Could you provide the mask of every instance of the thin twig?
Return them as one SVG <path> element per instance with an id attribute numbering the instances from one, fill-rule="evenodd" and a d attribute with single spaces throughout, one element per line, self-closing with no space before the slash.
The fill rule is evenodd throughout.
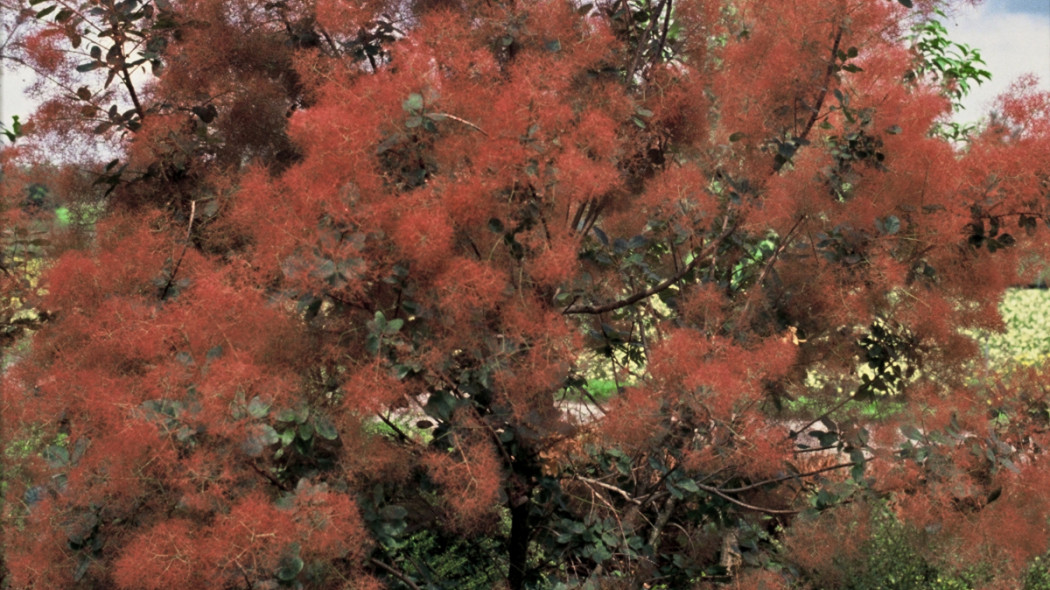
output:
<path id="1" fill-rule="evenodd" d="M 793 239 L 793 235 L 796 230 L 805 219 L 807 215 L 803 215 L 797 220 L 789 230 L 783 239 L 763 266 L 755 285 L 760 288 L 772 266 L 776 261 L 784 250 L 788 247 Z M 739 324 L 742 328 L 746 327 L 751 304 L 753 300 L 749 295 L 746 299 Z"/>
<path id="2" fill-rule="evenodd" d="M 849 396 L 819 416 L 803 426 L 798 430 L 790 430 L 788 435 L 785 439 L 793 439 L 818 422 L 830 416 L 834 412 L 841 408 L 854 399 L 852 396 Z"/>
<path id="3" fill-rule="evenodd" d="M 697 484 L 699 489 L 703 490 L 716 495 L 738 506 L 752 511 L 775 515 L 781 514 L 786 515 L 799 514 L 802 510 L 786 510 L 765 508 L 746 503 L 740 500 L 734 498 L 722 492 L 719 488 L 705 485 Z"/>
<path id="4" fill-rule="evenodd" d="M 182 250 L 172 269 L 171 273 L 168 280 L 161 291 L 160 298 L 163 301 L 167 296 L 174 282 L 183 259 L 191 243 L 192 229 L 195 218 L 196 200 L 191 201 L 190 215 L 185 242 Z"/>
<path id="5" fill-rule="evenodd" d="M 581 476 L 576 476 L 576 479 L 589 485 L 599 487 L 618 494 L 622 496 L 627 501 L 637 505 L 641 505 L 641 501 L 633 497 L 624 490 L 618 487 L 602 482 L 599 480 Z"/>
<path id="6" fill-rule="evenodd" d="M 849 462 L 825 467 L 811 471 L 774 478 L 735 488 L 718 488 L 725 493 L 738 493 L 747 491 L 771 484 L 816 475 L 825 472 L 855 466 L 859 464 L 855 462 Z"/>
<path id="7" fill-rule="evenodd" d="M 585 388 L 577 385 L 576 389 L 582 393 L 591 403 L 595 407 L 599 409 L 603 415 L 607 414 L 608 412 L 596 398 Z"/>
<path id="8" fill-rule="evenodd" d="M 414 442 L 414 440 L 410 437 L 398 426 L 393 422 L 384 414 L 377 414 L 381 421 L 394 431 L 395 433 L 402 442 Z"/>
<path id="9" fill-rule="evenodd" d="M 451 119 L 458 122 L 468 126 L 472 128 L 486 136 L 489 134 L 477 125 L 467 120 L 451 114 L 447 113 L 430 113 L 435 117 L 441 117 Z"/>

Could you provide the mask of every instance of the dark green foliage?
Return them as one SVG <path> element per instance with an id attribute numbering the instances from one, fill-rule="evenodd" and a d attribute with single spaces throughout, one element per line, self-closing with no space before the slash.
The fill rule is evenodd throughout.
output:
<path id="1" fill-rule="evenodd" d="M 505 577 L 506 565 L 500 543 L 495 537 L 481 536 L 471 539 L 449 534 L 439 531 L 421 530 L 409 536 L 404 540 L 396 557 L 405 574 L 416 580 L 419 587 L 428 590 L 486 590 Z M 408 588 L 402 581 L 390 580 L 387 587 L 394 589 Z"/>

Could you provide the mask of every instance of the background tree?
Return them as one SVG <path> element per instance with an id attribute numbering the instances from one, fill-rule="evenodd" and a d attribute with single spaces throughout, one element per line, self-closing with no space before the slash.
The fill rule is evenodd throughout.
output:
<path id="1" fill-rule="evenodd" d="M 42 149 L 82 132 L 110 139 L 120 157 L 68 163 L 95 169 L 100 191 L 81 196 L 103 212 L 89 238 L 55 250 L 36 305 L 48 318 L 3 378 L 5 567 L 13 588 L 310 587 L 420 587 L 443 584 L 440 562 L 455 552 L 499 565 L 472 578 L 517 589 L 579 582 L 682 585 L 756 575 L 773 584 L 836 575 L 836 562 L 806 531 L 834 535 L 890 517 L 956 557 L 936 566 L 961 575 L 968 563 L 996 563 L 989 578 L 1017 579 L 1028 560 L 1046 549 L 1046 502 L 1040 495 L 1046 399 L 1033 374 L 983 375 L 969 329 L 999 328 L 998 300 L 1045 245 L 1037 223 L 1048 218 L 1049 99 L 1022 83 L 1001 100 L 1001 115 L 960 151 L 935 131 L 956 91 L 907 39 L 936 3 L 796 0 L 775 5 L 759 1 L 366 3 L 106 0 L 20 6 L 14 30 L 18 58 L 57 82 L 25 138 L 3 152 L 8 223 L 18 224 L 19 172 Z M 566 405 L 606 365 L 619 393 L 608 404 Z M 856 401 L 892 393 L 908 408 L 876 423 L 859 420 Z M 790 400 L 803 394 L 816 403 L 787 415 Z M 841 556 L 874 551 L 861 535 Z"/>

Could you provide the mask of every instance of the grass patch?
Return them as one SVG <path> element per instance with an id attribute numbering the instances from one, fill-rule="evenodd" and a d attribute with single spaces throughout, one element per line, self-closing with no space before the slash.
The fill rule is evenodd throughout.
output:
<path id="1" fill-rule="evenodd" d="M 617 395 L 618 391 L 617 384 L 613 379 L 596 378 L 588 380 L 581 388 L 573 387 L 566 388 L 561 391 L 562 399 L 575 402 L 586 403 L 593 401 L 600 403 L 605 403 Z M 579 389 L 583 388 L 589 396 Z M 624 387 L 627 385 L 622 383 L 620 387 Z"/>
<path id="2" fill-rule="evenodd" d="M 867 400 L 855 400 L 848 406 L 858 417 L 868 420 L 876 421 L 886 419 L 898 414 L 906 409 L 906 404 L 891 397 L 886 398 Z M 791 414 L 797 414 L 805 416 L 818 416 L 829 410 L 831 406 L 827 400 L 819 400 L 805 396 L 800 396 L 793 400 L 786 400 L 784 404 L 785 411 Z"/>

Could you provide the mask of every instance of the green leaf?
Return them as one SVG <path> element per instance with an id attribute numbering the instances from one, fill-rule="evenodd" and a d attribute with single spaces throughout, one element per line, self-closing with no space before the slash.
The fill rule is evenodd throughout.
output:
<path id="1" fill-rule="evenodd" d="M 424 407 L 424 411 L 429 415 L 441 421 L 447 421 L 451 416 L 459 401 L 456 397 L 447 391 L 443 390 L 439 390 L 432 393 Z"/>
<path id="2" fill-rule="evenodd" d="M 379 515 L 385 520 L 395 521 L 402 520 L 408 515 L 408 510 L 399 505 L 388 505 L 379 510 Z"/>
<path id="3" fill-rule="evenodd" d="M 323 416 L 315 419 L 314 424 L 314 428 L 317 435 L 327 440 L 335 440 L 338 436 L 338 431 L 334 425 L 328 417 Z"/>
<path id="4" fill-rule="evenodd" d="M 83 73 L 95 70 L 102 66 L 101 62 L 96 61 L 92 61 L 77 65 L 75 69 L 79 72 Z"/>
<path id="5" fill-rule="evenodd" d="M 275 429 L 268 425 L 263 425 L 261 428 L 261 433 L 259 437 L 260 442 L 265 446 L 275 444 L 281 440 Z"/>
<path id="6" fill-rule="evenodd" d="M 250 416 L 257 419 L 265 417 L 269 413 L 270 404 L 267 403 L 261 400 L 260 396 L 254 396 L 250 401 L 247 408 Z"/>
<path id="7" fill-rule="evenodd" d="M 913 425 L 906 425 L 901 428 L 901 433 L 907 438 L 911 440 L 920 441 L 924 438 L 921 432 Z"/>
<path id="8" fill-rule="evenodd" d="M 424 103 L 423 96 L 418 93 L 412 93 L 403 103 L 403 108 L 406 112 L 415 113 L 420 111 L 423 109 Z"/>
<path id="9" fill-rule="evenodd" d="M 728 137 L 729 142 L 736 142 L 744 138 L 745 134 L 742 132 L 736 132 L 732 134 Z"/>
<path id="10" fill-rule="evenodd" d="M 898 0 L 899 3 L 909 9 L 913 7 L 913 5 L 912 0 Z"/>
<path id="11" fill-rule="evenodd" d="M 52 5 L 41 10 L 36 13 L 35 16 L 36 19 L 42 19 L 53 12 L 57 9 L 57 5 Z"/>
<path id="12" fill-rule="evenodd" d="M 882 234 L 889 235 L 895 235 L 900 231 L 901 225 L 900 219 L 892 215 L 877 221 L 877 227 Z"/>
<path id="13" fill-rule="evenodd" d="M 687 492 L 692 493 L 699 493 L 700 489 L 694 480 L 690 479 L 684 479 L 677 482 L 676 483 L 678 487 Z"/>
<path id="14" fill-rule="evenodd" d="M 52 468 L 60 468 L 66 466 L 69 462 L 70 456 L 68 451 L 65 447 L 56 445 L 51 445 L 44 450 L 43 455 L 45 459 Z"/>
<path id="15" fill-rule="evenodd" d="M 295 579 L 304 568 L 304 562 L 299 556 L 286 556 L 280 560 L 277 571 L 275 573 L 276 577 L 283 582 L 290 582 Z"/>
<path id="16" fill-rule="evenodd" d="M 296 432 L 294 428 L 289 428 L 279 433 L 278 434 L 278 440 L 281 442 L 282 446 L 286 446 L 292 443 L 294 440 Z"/>

